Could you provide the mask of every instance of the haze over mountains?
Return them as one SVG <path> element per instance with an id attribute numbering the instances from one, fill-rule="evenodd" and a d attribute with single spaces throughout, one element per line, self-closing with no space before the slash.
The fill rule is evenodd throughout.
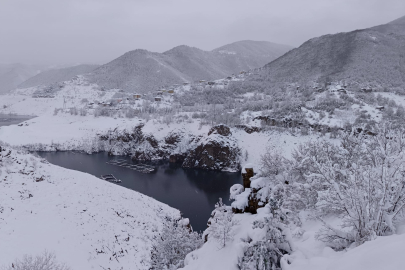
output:
<path id="1" fill-rule="evenodd" d="M 133 92 L 138 92 L 142 93 L 157 89 L 162 86 L 194 81 L 202 79 L 207 80 L 219 79 L 241 71 L 260 67 L 282 55 L 293 48 L 289 46 L 260 41 L 240 41 L 219 48 L 211 51 L 204 51 L 197 48 L 182 45 L 165 52 L 161 53 L 150 52 L 146 50 L 136 50 L 128 52 L 116 59 L 98 68 L 88 76 L 91 81 L 107 88 L 118 88 Z"/>
<path id="2" fill-rule="evenodd" d="M 63 68 L 47 70 L 36 75 L 26 80 L 17 86 L 20 88 L 26 88 L 41 85 L 45 85 L 53 83 L 65 81 L 69 80 L 75 76 L 84 74 L 88 73 L 92 71 L 98 67 L 98 65 L 88 65 L 84 64 L 80 65 Z"/>
<path id="3" fill-rule="evenodd" d="M 18 85 L 27 79 L 39 73 L 42 68 L 44 67 L 35 65 L 13 64 L 0 64 L 0 94 L 5 93 L 16 88 Z"/>
<path id="4" fill-rule="evenodd" d="M 361 87 L 399 89 L 405 87 L 405 16 L 390 23 L 366 29 L 314 38 L 265 66 L 253 80 L 262 81 L 269 87 L 290 83 L 309 84 L 315 82 L 324 83 L 334 81 L 343 81 L 348 84 L 357 85 Z"/>

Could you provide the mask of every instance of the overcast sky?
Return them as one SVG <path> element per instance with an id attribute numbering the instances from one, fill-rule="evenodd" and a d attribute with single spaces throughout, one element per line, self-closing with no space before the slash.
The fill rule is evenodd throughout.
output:
<path id="1" fill-rule="evenodd" d="M 139 48 L 160 52 L 182 44 L 209 50 L 239 40 L 263 40 L 296 46 L 313 37 L 326 34 L 365 28 L 388 22 L 405 15 L 405 0 L 198 0 L 22 0 L 0 0 L 0 62 L 17 62 L 42 64 L 105 63 L 128 51 Z"/>

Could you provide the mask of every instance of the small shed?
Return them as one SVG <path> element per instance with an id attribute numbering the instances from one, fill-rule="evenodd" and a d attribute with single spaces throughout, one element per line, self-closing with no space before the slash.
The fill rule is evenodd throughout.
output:
<path id="1" fill-rule="evenodd" d="M 133 97 L 135 99 L 140 99 L 141 98 L 141 94 L 134 94 Z"/>
<path id="2" fill-rule="evenodd" d="M 201 80 L 198 82 L 203 83 L 207 82 L 205 81 L 207 80 Z"/>
<path id="3" fill-rule="evenodd" d="M 336 91 L 344 94 L 347 94 L 346 90 L 342 88 L 341 88 Z"/>
<path id="4" fill-rule="evenodd" d="M 174 93 L 174 89 L 172 89 L 168 90 L 169 95 L 170 94 L 173 94 Z"/>
<path id="5" fill-rule="evenodd" d="M 161 102 L 162 100 L 162 98 L 158 96 L 156 97 L 155 98 L 156 103 L 157 102 Z"/>

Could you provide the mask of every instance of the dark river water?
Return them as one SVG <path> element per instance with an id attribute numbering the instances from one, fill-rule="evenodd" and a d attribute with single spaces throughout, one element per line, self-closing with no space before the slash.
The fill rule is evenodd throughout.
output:
<path id="1" fill-rule="evenodd" d="M 30 119 L 34 117 L 30 116 L 16 115 L 8 114 L 0 114 L 0 127 L 3 126 L 7 126 L 21 123 L 22 122 Z"/>
<path id="2" fill-rule="evenodd" d="M 88 173 L 99 177 L 105 174 L 112 174 L 123 182 L 118 184 L 130 189 L 132 189 L 149 196 L 180 210 L 185 218 L 189 218 L 194 230 L 198 231 L 202 231 L 208 228 L 206 224 L 215 205 L 219 198 L 223 198 L 224 203 L 229 204 L 229 190 L 232 185 L 238 183 L 242 183 L 242 179 L 240 173 L 234 173 L 207 171 L 191 169 L 184 169 L 178 164 L 174 164 L 166 162 L 151 163 L 157 168 L 156 172 L 146 174 L 129 169 L 105 163 L 108 161 L 118 159 L 125 159 L 129 163 L 133 163 L 129 157 L 113 157 L 109 156 L 105 153 L 100 153 L 89 155 L 81 153 L 71 152 L 39 152 L 38 155 L 45 158 L 51 163 L 63 167 Z"/>

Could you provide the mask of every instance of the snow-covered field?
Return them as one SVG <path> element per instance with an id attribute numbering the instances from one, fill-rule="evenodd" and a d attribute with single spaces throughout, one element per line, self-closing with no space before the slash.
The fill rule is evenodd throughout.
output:
<path id="1" fill-rule="evenodd" d="M 93 176 L 83 173 L 65 169 L 49 164 L 44 160 L 17 151 L 3 145 L 0 158 L 0 265 L 10 265 L 13 260 L 27 254 L 38 255 L 45 250 L 55 253 L 59 261 L 65 262 L 73 269 L 149 269 L 150 251 L 153 239 L 161 229 L 166 216 L 180 218 L 179 211 L 144 195 L 138 193 L 101 180 Z"/>
<path id="2" fill-rule="evenodd" d="M 301 233 L 296 235 L 292 232 L 291 242 L 293 249 L 292 254 L 283 256 L 281 265 L 283 270 L 379 270 L 383 269 L 390 270 L 401 270 L 405 264 L 405 257 L 402 255 L 405 250 L 405 231 L 403 227 L 399 228 L 397 235 L 378 237 L 375 241 L 370 241 L 358 247 L 353 246 L 347 250 L 337 252 L 332 249 L 321 242 L 315 239 L 315 233 L 321 227 L 321 223 L 313 220 L 306 220 L 298 231 Z M 235 215 L 234 219 L 238 221 L 238 225 L 233 229 L 234 235 L 234 240 L 222 248 L 215 239 L 208 238 L 208 242 L 204 244 L 202 248 L 195 251 L 187 255 L 185 270 L 203 270 L 207 269 L 216 270 L 233 270 L 237 269 L 238 257 L 242 257 L 245 247 L 248 246 L 247 239 L 254 241 L 263 239 L 264 235 L 263 230 L 252 228 L 254 221 L 262 218 L 268 213 L 266 208 L 261 208 L 255 216 L 248 213 Z"/>

